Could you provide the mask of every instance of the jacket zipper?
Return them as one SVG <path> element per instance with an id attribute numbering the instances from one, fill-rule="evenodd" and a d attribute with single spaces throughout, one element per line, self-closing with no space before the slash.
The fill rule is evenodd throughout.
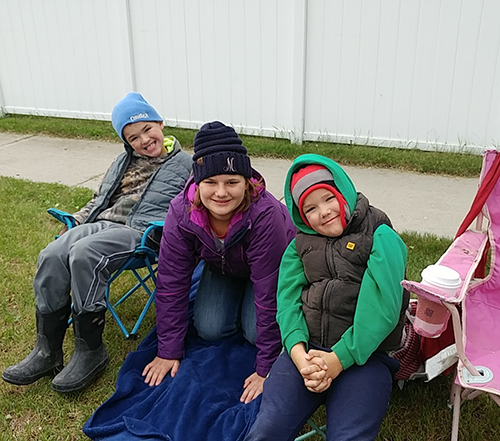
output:
<path id="1" fill-rule="evenodd" d="M 225 271 L 224 267 L 226 262 L 225 255 L 223 254 L 221 254 L 221 271 L 222 275 L 225 275 Z"/>
<path id="2" fill-rule="evenodd" d="M 222 248 L 225 250 L 223 252 L 217 251 L 219 250 L 214 249 L 212 245 L 207 243 L 199 234 L 194 233 L 206 248 L 210 250 L 215 255 L 219 255 L 221 258 L 221 272 L 224 276 L 225 274 L 225 268 L 226 262 L 225 253 L 227 250 L 226 248 Z M 193 231 L 186 229 L 184 226 L 180 225 L 180 228 L 189 233 L 193 233 Z"/>
<path id="3" fill-rule="evenodd" d="M 328 282 L 322 295 L 322 306 L 323 310 L 321 316 L 321 344 L 324 348 L 328 346 L 327 337 L 327 323 L 329 322 L 327 308 L 328 304 L 327 299 L 328 294 L 331 290 L 330 287 L 334 282 L 331 278 Z M 333 247 L 333 240 L 328 237 L 327 242 L 325 249 L 327 266 L 330 273 L 333 277 L 333 254 L 331 251 Z"/>

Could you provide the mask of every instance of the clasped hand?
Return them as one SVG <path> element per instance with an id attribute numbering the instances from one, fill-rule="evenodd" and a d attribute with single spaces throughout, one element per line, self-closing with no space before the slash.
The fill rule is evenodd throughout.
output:
<path id="1" fill-rule="evenodd" d="M 305 387 L 312 392 L 320 393 L 328 389 L 333 381 L 340 373 L 343 369 L 342 364 L 335 353 L 312 349 L 307 352 L 302 344 L 293 347 L 291 353 L 292 359 L 304 380 Z"/>

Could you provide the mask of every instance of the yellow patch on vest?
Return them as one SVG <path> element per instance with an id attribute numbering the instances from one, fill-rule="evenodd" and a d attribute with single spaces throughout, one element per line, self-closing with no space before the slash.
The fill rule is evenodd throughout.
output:
<path id="1" fill-rule="evenodd" d="M 346 248 L 350 250 L 354 250 L 355 246 L 356 246 L 355 243 L 351 242 L 348 242 L 346 246 Z"/>

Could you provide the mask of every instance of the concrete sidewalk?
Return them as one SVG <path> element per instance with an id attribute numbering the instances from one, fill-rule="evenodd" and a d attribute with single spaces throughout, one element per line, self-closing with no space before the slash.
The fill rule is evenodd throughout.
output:
<path id="1" fill-rule="evenodd" d="M 385 211 L 391 219 L 396 231 L 415 231 L 421 233 L 429 233 L 452 238 L 469 209 L 477 188 L 477 179 L 436 176 L 382 169 L 362 168 L 346 166 L 345 169 L 352 179 L 358 191 L 364 193 L 373 205 Z M 72 140 L 46 137 L 0 133 L 0 175 L 21 178 L 39 182 L 55 182 L 70 186 L 83 186 L 96 189 L 106 170 L 117 155 L 123 151 L 123 144 L 82 140 Z M 284 179 L 291 162 L 287 160 L 260 158 L 252 158 L 252 166 L 266 178 L 267 187 L 278 199 L 282 199 Z"/>

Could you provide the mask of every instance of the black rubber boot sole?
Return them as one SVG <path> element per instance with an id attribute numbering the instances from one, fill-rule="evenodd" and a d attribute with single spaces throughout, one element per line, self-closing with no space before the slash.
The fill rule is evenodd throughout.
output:
<path id="1" fill-rule="evenodd" d="M 63 370 L 63 364 L 49 369 L 48 370 L 33 376 L 29 377 L 20 378 L 15 376 L 10 376 L 8 372 L 4 372 L 2 375 L 2 379 L 10 384 L 23 386 L 32 384 L 38 380 L 44 377 L 53 377 Z"/>

